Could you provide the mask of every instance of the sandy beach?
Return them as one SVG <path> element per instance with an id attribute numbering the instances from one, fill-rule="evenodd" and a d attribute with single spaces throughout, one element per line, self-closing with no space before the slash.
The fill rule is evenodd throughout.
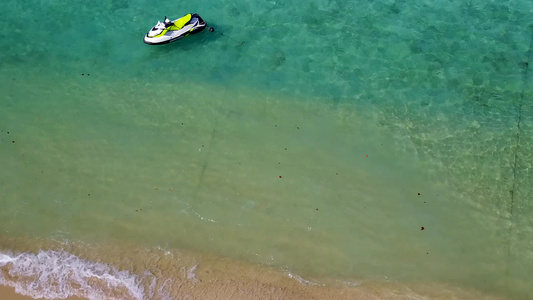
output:
<path id="1" fill-rule="evenodd" d="M 163 258 L 156 263 L 162 269 L 166 267 L 168 272 L 174 272 L 169 285 L 160 286 L 153 296 L 149 296 L 145 299 L 278 299 L 319 299 L 384 300 L 415 299 L 436 299 L 440 300 L 465 299 L 503 300 L 507 298 L 477 291 L 438 283 L 420 282 L 399 283 L 395 282 L 373 282 L 369 281 L 355 282 L 337 281 L 319 282 L 308 280 L 295 274 L 266 266 L 253 264 L 228 258 L 211 256 L 203 256 L 198 264 L 191 267 L 178 266 L 177 261 L 167 258 Z M 29 300 L 34 298 L 17 294 L 12 287 L 0 286 L 0 299 L 12 300 Z M 115 290 L 114 299 L 134 299 L 131 295 L 120 290 Z M 76 300 L 87 299 L 81 297 L 69 297 L 68 300 Z"/>
<path id="2" fill-rule="evenodd" d="M 383 287 L 376 286 L 372 288 L 331 288 L 320 286 L 311 287 L 287 282 L 262 282 L 247 278 L 233 279 L 219 279 L 209 283 L 198 283 L 197 288 L 180 295 L 177 299 L 212 299 L 225 300 L 235 299 L 239 300 L 252 299 L 290 299 L 301 300 L 308 299 L 375 300 L 424 299 L 436 299 L 440 300 L 467 299 L 504 300 L 505 298 L 484 295 L 477 292 L 470 292 L 460 291 L 456 289 L 451 294 L 451 290 L 445 291 L 431 291 L 432 286 L 422 287 L 417 288 L 419 291 L 423 291 L 423 295 L 413 296 L 412 291 L 407 288 L 383 289 Z M 0 298 L 4 300 L 33 300 L 34 298 L 17 294 L 13 287 L 0 286 Z M 72 296 L 65 299 L 68 300 L 87 300 L 87 298 Z"/>
<path id="3" fill-rule="evenodd" d="M 15 288 L 3 286 L 0 285 L 0 298 L 4 300 L 31 300 L 35 299 L 31 297 L 18 294 L 15 292 Z M 73 297 L 68 297 L 67 300 L 86 300 L 86 299 L 78 297 L 72 296 Z"/>

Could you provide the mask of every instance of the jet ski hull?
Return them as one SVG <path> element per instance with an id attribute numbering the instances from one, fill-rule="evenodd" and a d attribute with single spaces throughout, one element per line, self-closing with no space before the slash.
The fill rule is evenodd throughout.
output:
<path id="1" fill-rule="evenodd" d="M 180 23 L 180 20 L 190 16 L 190 20 L 186 22 L 182 22 L 183 24 L 169 26 L 168 28 L 158 27 L 159 25 L 164 23 L 159 23 L 146 34 L 144 38 L 144 43 L 151 45 L 156 45 L 167 44 L 173 42 L 190 35 L 198 33 L 204 30 L 207 26 L 206 22 L 197 14 L 189 14 L 181 18 L 174 20 L 173 23 L 174 24 Z"/>

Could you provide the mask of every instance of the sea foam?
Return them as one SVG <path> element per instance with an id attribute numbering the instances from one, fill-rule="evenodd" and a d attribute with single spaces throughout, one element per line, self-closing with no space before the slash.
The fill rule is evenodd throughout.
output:
<path id="1" fill-rule="evenodd" d="M 73 295 L 92 299 L 152 299 L 156 278 L 151 274 L 136 275 L 127 270 L 121 271 L 114 267 L 101 263 L 88 261 L 65 251 L 39 251 L 39 254 L 29 253 L 13 254 L 0 252 L 0 284 L 14 287 L 17 293 L 37 298 L 65 298 Z"/>

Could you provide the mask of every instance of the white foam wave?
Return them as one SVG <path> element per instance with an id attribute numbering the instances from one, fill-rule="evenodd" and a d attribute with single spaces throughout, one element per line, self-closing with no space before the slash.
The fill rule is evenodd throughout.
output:
<path id="1" fill-rule="evenodd" d="M 304 279 L 302 277 L 290 272 L 286 272 L 287 276 L 290 278 L 297 280 L 300 284 L 310 286 L 315 286 L 319 285 L 323 286 L 324 284 L 319 283 Z"/>
<path id="2" fill-rule="evenodd" d="M 15 255 L 7 253 L 0 253 L 0 285 L 7 285 L 15 288 L 17 293 L 37 298 L 51 299 L 56 298 L 66 298 L 73 295 L 92 299 L 143 299 L 150 298 L 155 281 L 155 277 L 149 273 L 142 276 L 138 276 L 128 271 L 120 271 L 116 268 L 102 263 L 93 262 L 86 260 L 64 251 L 41 251 L 37 254 L 25 253 Z M 143 285 L 151 275 L 151 285 L 145 289 Z"/>
<path id="3" fill-rule="evenodd" d="M 192 279 L 195 283 L 199 282 L 196 276 L 195 271 L 198 265 L 199 264 L 196 264 L 187 271 L 187 279 L 190 280 Z"/>
<path id="4" fill-rule="evenodd" d="M 354 287 L 361 286 L 361 283 L 350 281 L 344 280 L 346 281 L 340 281 L 340 283 L 346 286 Z"/>

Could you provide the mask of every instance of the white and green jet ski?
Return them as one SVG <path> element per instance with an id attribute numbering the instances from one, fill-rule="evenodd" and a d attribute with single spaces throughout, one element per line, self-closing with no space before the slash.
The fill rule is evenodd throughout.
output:
<path id="1" fill-rule="evenodd" d="M 151 45 L 157 45 L 169 43 L 190 35 L 203 31 L 207 26 L 206 22 L 197 14 L 191 13 L 171 22 L 166 16 L 164 22 L 158 22 L 146 35 L 144 38 L 144 43 Z"/>

